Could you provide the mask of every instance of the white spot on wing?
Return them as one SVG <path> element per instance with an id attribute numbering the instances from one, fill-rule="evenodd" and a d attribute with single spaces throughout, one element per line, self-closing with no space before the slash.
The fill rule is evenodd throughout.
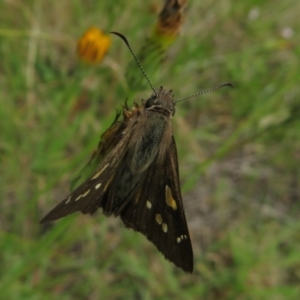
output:
<path id="1" fill-rule="evenodd" d="M 181 238 L 179 236 L 177 239 L 177 243 L 180 243 L 181 242 Z"/>
<path id="2" fill-rule="evenodd" d="M 163 223 L 162 226 L 163 231 L 166 233 L 168 231 L 168 227 L 166 223 Z"/>
<path id="3" fill-rule="evenodd" d="M 66 201 L 65 204 L 68 204 L 70 202 L 71 198 L 71 196 L 69 196 Z"/>
<path id="4" fill-rule="evenodd" d="M 81 197 L 84 197 L 88 195 L 90 191 L 90 189 L 88 190 L 83 194 L 82 195 Z"/>
<path id="5" fill-rule="evenodd" d="M 151 209 L 152 205 L 152 203 L 151 202 L 147 200 L 146 205 L 148 209 Z"/>
<path id="6" fill-rule="evenodd" d="M 84 193 L 78 196 L 75 200 L 76 201 L 77 201 L 83 197 L 87 196 L 89 194 L 90 190 L 91 189 L 88 190 Z"/>
<path id="7" fill-rule="evenodd" d="M 95 188 L 95 189 L 99 189 L 102 184 L 103 183 L 100 183 L 96 185 Z"/>
<path id="8" fill-rule="evenodd" d="M 91 179 L 92 180 L 93 180 L 99 177 L 109 165 L 109 163 L 107 164 L 94 175 Z"/>
<path id="9" fill-rule="evenodd" d="M 162 223 L 162 218 L 160 214 L 156 214 L 156 220 L 159 225 L 163 224 Z"/>
<path id="10" fill-rule="evenodd" d="M 76 201 L 78 201 L 82 196 L 82 194 L 78 196 L 75 200 Z"/>

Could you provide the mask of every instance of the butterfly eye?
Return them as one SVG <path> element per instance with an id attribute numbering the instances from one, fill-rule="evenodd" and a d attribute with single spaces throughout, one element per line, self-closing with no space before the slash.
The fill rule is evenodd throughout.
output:
<path id="1" fill-rule="evenodd" d="M 146 108 L 148 108 L 156 104 L 155 102 L 156 102 L 157 97 L 155 96 L 153 96 L 149 98 L 146 102 Z"/>

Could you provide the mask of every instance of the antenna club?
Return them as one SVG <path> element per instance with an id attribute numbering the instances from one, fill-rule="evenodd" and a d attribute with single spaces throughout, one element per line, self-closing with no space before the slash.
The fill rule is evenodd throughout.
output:
<path id="1" fill-rule="evenodd" d="M 227 86 L 234 88 L 234 85 L 232 83 L 228 82 L 221 84 L 220 87 Z"/>

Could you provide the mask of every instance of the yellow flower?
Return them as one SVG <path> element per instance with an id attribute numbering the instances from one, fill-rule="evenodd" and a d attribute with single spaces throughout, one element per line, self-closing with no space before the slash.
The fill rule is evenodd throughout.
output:
<path id="1" fill-rule="evenodd" d="M 87 30 L 79 40 L 77 46 L 77 54 L 79 58 L 88 63 L 93 64 L 99 63 L 104 57 L 107 52 L 110 45 L 111 41 L 109 36 L 104 34 L 101 30 L 96 27 L 92 27 Z"/>

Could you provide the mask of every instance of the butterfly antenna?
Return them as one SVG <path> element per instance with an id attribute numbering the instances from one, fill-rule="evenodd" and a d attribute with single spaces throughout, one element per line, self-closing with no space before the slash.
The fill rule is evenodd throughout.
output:
<path id="1" fill-rule="evenodd" d="M 220 85 L 203 91 L 196 93 L 184 98 L 174 101 L 176 103 L 180 101 L 186 100 L 190 98 L 191 98 L 207 93 L 218 89 L 226 86 L 230 86 L 230 87 L 234 88 L 234 85 L 230 83 L 224 83 Z"/>
<path id="2" fill-rule="evenodd" d="M 148 82 L 151 88 L 154 92 L 155 95 L 158 96 L 157 92 L 154 88 L 150 80 L 144 70 L 136 56 L 131 47 L 126 37 L 120 33 L 111 31 L 113 32 L 109 32 L 118 36 L 124 41 L 131 53 L 140 69 L 144 76 Z"/>

